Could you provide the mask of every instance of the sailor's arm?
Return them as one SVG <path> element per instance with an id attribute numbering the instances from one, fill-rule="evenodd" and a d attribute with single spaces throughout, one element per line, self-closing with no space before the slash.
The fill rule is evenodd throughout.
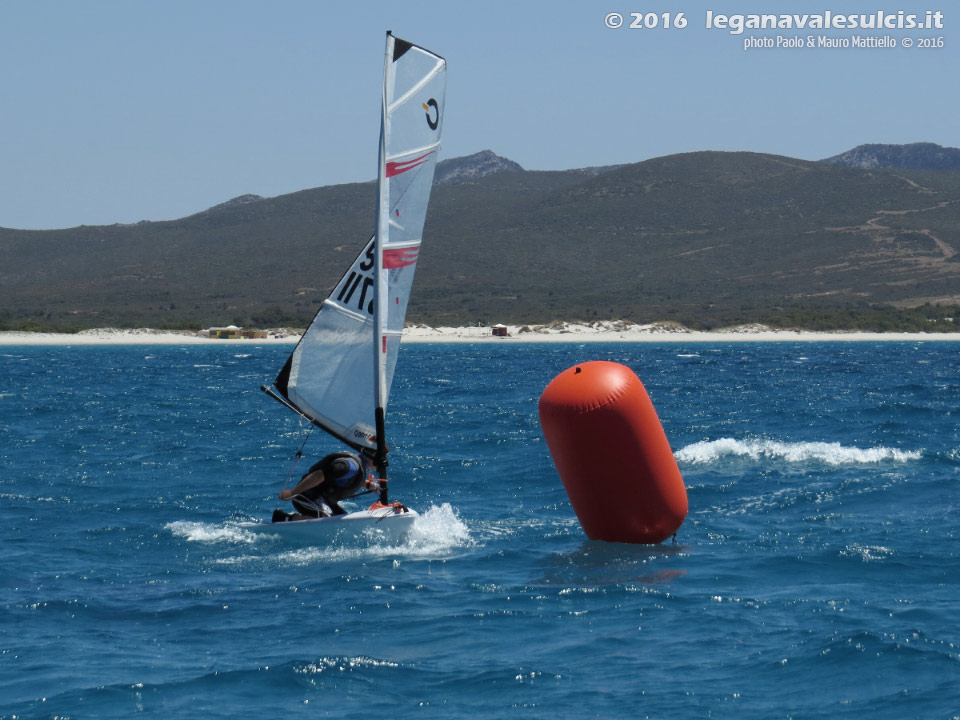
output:
<path id="1" fill-rule="evenodd" d="M 322 470 L 317 470 L 307 475 L 292 489 L 281 491 L 277 497 L 281 500 L 288 500 L 296 495 L 300 494 L 321 484 L 326 479 Z"/>

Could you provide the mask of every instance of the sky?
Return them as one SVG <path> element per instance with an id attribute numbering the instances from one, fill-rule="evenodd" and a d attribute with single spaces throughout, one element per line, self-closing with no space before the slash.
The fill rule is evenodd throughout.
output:
<path id="1" fill-rule="evenodd" d="M 45 229 L 181 218 L 245 193 L 274 196 L 314 187 L 370 180 L 376 172 L 385 31 L 433 50 L 448 60 L 448 79 L 442 158 L 453 158 L 489 149 L 534 171 L 637 162 L 669 154 L 705 150 L 764 152 L 811 160 L 833 156 L 861 144 L 928 142 L 960 148 L 960 101 L 955 78 L 960 65 L 960 15 L 942 4 L 881 0 L 765 0 L 643 0 L 486 0 L 480 4 L 443 0 L 163 0 L 0 0 L 0 228 Z M 737 17 L 754 14 L 825 15 L 845 15 L 943 12 L 942 29 L 748 29 L 732 33 Z M 796 38 L 851 38 L 855 36 L 892 39 L 895 48 L 786 47 Z M 782 46 L 744 49 L 750 38 Z"/>

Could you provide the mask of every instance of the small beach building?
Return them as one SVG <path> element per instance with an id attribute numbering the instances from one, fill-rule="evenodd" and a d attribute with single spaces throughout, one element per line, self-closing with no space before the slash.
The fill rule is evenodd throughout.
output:
<path id="1" fill-rule="evenodd" d="M 241 328 L 234 325 L 223 327 L 213 327 L 208 329 L 208 335 L 210 338 L 223 339 L 239 339 L 241 336 Z"/>
<path id="2" fill-rule="evenodd" d="M 208 329 L 207 333 L 210 338 L 223 339 L 264 339 L 268 338 L 268 332 L 265 330 L 254 329 L 246 330 L 234 325 L 223 327 L 213 327 Z"/>

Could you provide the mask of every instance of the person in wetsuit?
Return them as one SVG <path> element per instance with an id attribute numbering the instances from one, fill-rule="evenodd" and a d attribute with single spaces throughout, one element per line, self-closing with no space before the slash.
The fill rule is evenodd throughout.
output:
<path id="1" fill-rule="evenodd" d="M 353 496 L 364 488 L 368 472 L 374 469 L 373 460 L 366 453 L 338 452 L 326 456 L 309 469 L 294 488 L 281 491 L 278 496 L 280 500 L 291 500 L 298 514 L 290 515 L 280 510 L 274 511 L 273 522 L 311 518 L 327 517 L 347 513 L 340 505 L 339 501 Z"/>

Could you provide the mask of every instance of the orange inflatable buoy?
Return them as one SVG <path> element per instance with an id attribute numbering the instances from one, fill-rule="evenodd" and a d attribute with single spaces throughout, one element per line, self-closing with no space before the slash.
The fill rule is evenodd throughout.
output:
<path id="1" fill-rule="evenodd" d="M 540 423 L 552 457 L 578 519 L 589 539 L 633 543 L 660 543 L 676 533 L 688 511 L 687 495 L 680 472 L 666 436 L 649 396 L 636 374 L 624 365 L 605 361 L 592 361 L 575 366 L 561 373 L 548 384 L 539 401 Z"/>

